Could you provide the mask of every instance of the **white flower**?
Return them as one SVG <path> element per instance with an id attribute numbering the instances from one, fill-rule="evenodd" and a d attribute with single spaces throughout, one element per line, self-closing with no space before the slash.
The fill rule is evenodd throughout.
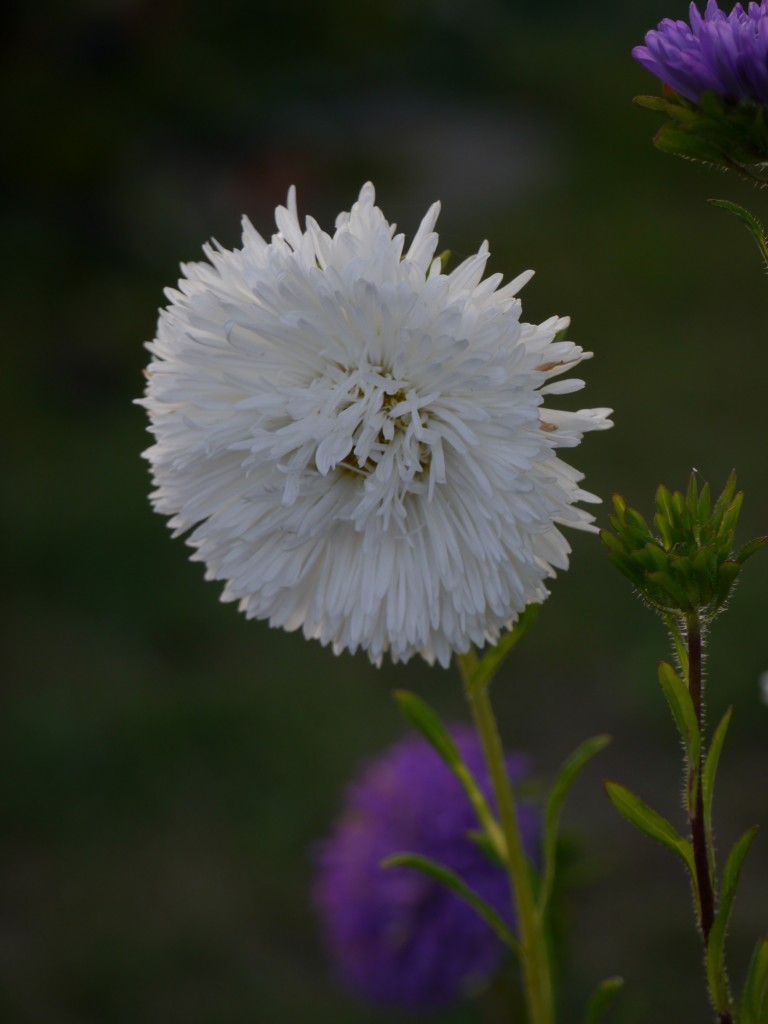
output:
<path id="1" fill-rule="evenodd" d="M 246 614 L 333 645 L 333 651 L 364 649 L 377 664 L 388 650 L 395 662 L 417 654 L 447 666 L 452 653 L 495 641 L 527 605 L 547 597 L 544 580 L 568 565 L 569 547 L 557 525 L 586 527 L 593 519 L 573 503 L 598 500 L 578 486 L 581 475 L 557 457 L 556 448 L 577 446 L 585 431 L 609 427 L 608 410 L 554 411 L 543 407 L 544 396 L 579 390 L 583 381 L 549 381 L 590 355 L 569 341 L 553 339 L 569 322 L 556 316 L 539 325 L 521 324 L 517 292 L 533 273 L 526 272 L 502 288 L 499 273 L 481 281 L 488 254 L 487 245 L 447 275 L 436 257 L 438 203 L 427 212 L 409 248 L 374 204 L 374 186 L 366 184 L 350 213 L 340 214 L 332 238 L 310 218 L 300 227 L 294 189 L 275 215 L 279 232 L 267 243 L 244 218 L 242 250 L 204 247 L 209 263 L 190 263 L 159 320 L 144 404 L 157 442 L 146 451 L 156 486 L 152 502 L 178 535 L 194 527 L 186 541 L 207 566 L 206 578 L 225 581 L 222 600 L 237 600 Z"/>

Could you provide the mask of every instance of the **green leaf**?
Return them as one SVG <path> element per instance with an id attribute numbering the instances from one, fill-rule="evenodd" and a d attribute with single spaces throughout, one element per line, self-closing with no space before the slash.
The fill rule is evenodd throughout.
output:
<path id="1" fill-rule="evenodd" d="M 480 849 L 484 855 L 490 862 L 499 867 L 504 868 L 505 866 L 498 853 L 494 845 L 489 839 L 485 831 L 480 829 L 471 829 L 465 833 L 467 839 Z"/>
<path id="2" fill-rule="evenodd" d="M 686 793 L 686 805 L 690 815 L 694 815 L 700 758 L 701 740 L 697 718 L 688 688 L 669 664 L 662 661 L 658 667 L 658 678 L 685 747 L 687 776 Z"/>
<path id="3" fill-rule="evenodd" d="M 717 1012 L 724 1013 L 730 1011 L 730 1002 L 724 965 L 724 946 L 728 923 L 742 867 L 747 853 L 757 831 L 757 827 L 753 827 L 744 834 L 733 847 L 726 863 L 723 874 L 720 905 L 709 935 L 706 954 L 706 968 L 708 984 L 713 1003 Z"/>
<path id="4" fill-rule="evenodd" d="M 735 581 L 742 567 L 736 562 L 731 561 L 721 562 L 718 568 L 717 587 L 717 591 L 716 598 L 718 606 L 723 604 L 727 599 Z"/>
<path id="5" fill-rule="evenodd" d="M 658 677 L 678 729 L 685 745 L 689 758 L 697 763 L 700 751 L 700 736 L 698 723 L 692 700 L 687 686 L 677 674 L 671 665 L 665 662 L 660 662 L 658 668 Z"/>
<path id="6" fill-rule="evenodd" d="M 501 665 L 512 650 L 533 626 L 537 618 L 540 606 L 536 604 L 529 604 L 520 616 L 510 632 L 506 634 L 481 658 L 468 683 L 468 690 L 473 691 L 479 689 L 488 684 Z"/>
<path id="7" fill-rule="evenodd" d="M 768 1024 L 768 937 L 758 940 L 750 965 L 743 992 L 742 1000 L 740 1024 Z"/>
<path id="8" fill-rule="evenodd" d="M 768 536 L 764 536 L 755 539 L 743 546 L 735 556 L 735 560 L 739 565 L 743 565 L 746 560 L 768 543 Z"/>
<path id="9" fill-rule="evenodd" d="M 659 535 L 667 552 L 672 548 L 674 543 L 670 525 L 665 516 L 657 512 L 654 516 L 654 524 Z"/>
<path id="10" fill-rule="evenodd" d="M 485 920 L 498 936 L 515 954 L 520 955 L 520 946 L 518 940 L 514 937 L 498 914 L 454 872 L 446 867 L 428 858 L 419 855 L 407 853 L 398 853 L 384 859 L 380 866 L 387 869 L 395 867 L 407 867 L 418 871 L 437 882 L 458 896 L 471 907 Z"/>
<path id="11" fill-rule="evenodd" d="M 739 519 L 744 498 L 744 492 L 740 490 L 733 498 L 723 515 L 719 530 L 721 535 L 735 530 Z"/>
<path id="12" fill-rule="evenodd" d="M 609 560 L 613 566 L 627 578 L 637 589 L 642 590 L 645 582 L 645 574 L 642 568 L 638 566 L 631 558 L 616 551 L 609 551 L 608 556 Z"/>
<path id="13" fill-rule="evenodd" d="M 715 199 L 708 200 L 712 205 L 724 209 L 733 214 L 744 223 L 755 239 L 764 261 L 768 264 L 768 240 L 762 227 L 753 215 L 741 206 L 727 200 Z"/>
<path id="14" fill-rule="evenodd" d="M 627 504 L 625 500 L 621 495 L 614 493 L 611 498 L 613 510 L 620 521 L 623 521 L 623 517 L 627 510 Z"/>
<path id="15" fill-rule="evenodd" d="M 712 821 L 712 810 L 714 786 L 719 759 L 732 714 L 732 707 L 728 707 L 714 734 L 704 765 L 702 776 L 702 794 L 703 810 L 708 849 L 710 856 L 710 873 L 714 878 L 714 867 Z"/>
<path id="16" fill-rule="evenodd" d="M 597 1024 L 614 1000 L 617 994 L 624 984 L 623 977 L 616 976 L 604 980 L 592 994 L 587 1006 L 584 1020 L 584 1024 Z"/>
<path id="17" fill-rule="evenodd" d="M 506 861 L 506 846 L 502 831 L 476 781 L 463 761 L 455 743 L 435 712 L 415 694 L 404 690 L 396 690 L 393 695 L 404 717 L 424 738 L 452 771 L 462 786 L 474 809 L 479 822 L 485 831 L 498 857 L 504 862 Z"/>
<path id="18" fill-rule="evenodd" d="M 625 522 L 635 529 L 638 537 L 644 540 L 651 537 L 650 531 L 644 517 L 634 509 L 627 508 L 625 514 Z"/>
<path id="19" fill-rule="evenodd" d="M 711 508 L 711 497 L 709 484 L 705 483 L 701 491 L 698 502 L 698 517 L 701 524 L 708 522 Z"/>
<path id="20" fill-rule="evenodd" d="M 709 117 L 720 118 L 724 118 L 724 110 L 722 98 L 714 91 L 708 90 L 701 94 L 699 101 L 699 108 Z"/>
<path id="21" fill-rule="evenodd" d="M 686 644 L 679 630 L 678 625 L 673 616 L 666 613 L 663 617 L 666 625 L 670 632 L 676 655 L 683 673 L 684 679 L 688 679 L 689 667 L 689 662 Z"/>
<path id="22" fill-rule="evenodd" d="M 668 572 L 655 572 L 647 574 L 647 579 L 662 591 L 664 596 L 664 604 L 666 608 L 674 603 L 675 609 L 685 613 L 690 609 L 690 602 L 685 588 L 679 585 Z"/>
<path id="23" fill-rule="evenodd" d="M 626 554 L 626 548 L 619 538 L 606 529 L 601 530 L 599 535 L 602 541 L 609 550 L 623 555 Z"/>
<path id="24" fill-rule="evenodd" d="M 665 98 L 658 96 L 640 95 L 633 98 L 633 103 L 639 107 L 659 112 L 666 112 L 668 106 L 668 102 Z"/>
<path id="25" fill-rule="evenodd" d="M 662 127 L 654 138 L 654 144 L 660 151 L 689 159 L 696 160 L 721 166 L 730 166 L 730 162 L 716 145 L 674 127 L 670 124 Z"/>
<path id="26" fill-rule="evenodd" d="M 395 690 L 393 695 L 402 713 L 406 719 L 427 741 L 449 767 L 454 768 L 461 763 L 461 758 L 457 747 L 435 712 L 422 700 L 412 692 L 403 690 Z"/>
<path id="27" fill-rule="evenodd" d="M 561 768 L 550 792 L 546 805 L 543 835 L 543 867 L 542 880 L 538 903 L 538 913 L 543 919 L 551 895 L 555 877 L 557 836 L 560 816 L 565 799 L 578 774 L 588 762 L 592 758 L 610 743 L 610 736 L 598 735 L 582 743 L 564 763 Z"/>
<path id="28" fill-rule="evenodd" d="M 646 556 L 649 569 L 656 571 L 664 571 L 668 564 L 668 554 L 659 545 L 654 542 L 648 542 L 645 546 L 643 550 Z"/>
<path id="29" fill-rule="evenodd" d="M 729 506 L 735 492 L 736 482 L 736 475 L 735 470 L 732 470 L 722 492 L 717 499 L 712 516 L 712 523 L 715 530 L 719 531 L 725 512 Z"/>
<path id="30" fill-rule="evenodd" d="M 663 485 L 659 485 L 656 494 L 656 505 L 660 514 L 669 522 L 672 516 L 672 501 L 670 491 Z"/>
<path id="31" fill-rule="evenodd" d="M 613 782 L 605 782 L 606 793 L 616 809 L 623 817 L 645 834 L 665 846 L 681 858 L 688 869 L 697 892 L 696 876 L 693 852 L 690 842 L 680 836 L 668 821 L 641 801 L 637 796 L 625 787 Z"/>
<path id="32" fill-rule="evenodd" d="M 693 515 L 698 515 L 698 482 L 695 469 L 690 475 L 686 495 L 686 502 L 689 512 Z"/>

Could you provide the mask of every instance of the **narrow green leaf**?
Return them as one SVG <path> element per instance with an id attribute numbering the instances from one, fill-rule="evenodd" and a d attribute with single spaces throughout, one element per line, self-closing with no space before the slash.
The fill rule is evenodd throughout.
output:
<path id="1" fill-rule="evenodd" d="M 719 530 L 720 534 L 735 530 L 740 516 L 744 498 L 744 491 L 739 491 L 734 496 L 723 515 Z"/>
<path id="2" fill-rule="evenodd" d="M 743 992 L 741 1024 L 768 1024 L 768 937 L 758 940 L 750 965 Z"/>
<path id="3" fill-rule="evenodd" d="M 674 121 L 662 127 L 654 138 L 654 144 L 660 151 L 679 156 L 712 164 L 730 166 L 730 162 L 718 147 L 706 140 L 698 138 L 679 128 L 673 127 Z"/>
<path id="4" fill-rule="evenodd" d="M 435 712 L 415 694 L 404 690 L 396 690 L 393 695 L 404 717 L 424 738 L 452 771 L 462 786 L 474 809 L 479 822 L 485 831 L 498 857 L 504 862 L 506 861 L 506 846 L 502 831 L 476 781 L 463 761 L 455 743 Z"/>
<path id="5" fill-rule="evenodd" d="M 564 802 L 569 791 L 579 773 L 588 762 L 592 758 L 610 743 L 612 737 L 605 735 L 598 735 L 582 743 L 576 750 L 563 764 L 550 792 L 546 805 L 543 836 L 543 866 L 542 879 L 538 902 L 538 913 L 543 919 L 553 889 L 556 863 L 556 853 L 558 826 Z"/>
<path id="6" fill-rule="evenodd" d="M 498 641 L 480 660 L 468 683 L 468 689 L 472 691 L 479 689 L 488 684 L 501 665 L 512 650 L 533 626 L 537 618 L 540 605 L 530 603 L 519 617 L 513 628 Z"/>
<path id="7" fill-rule="evenodd" d="M 729 707 L 723 716 L 714 734 L 704 765 L 702 776 L 702 787 L 703 809 L 708 851 L 710 855 L 710 873 L 714 878 L 714 865 L 712 819 L 712 810 L 715 779 L 720 756 L 732 714 L 733 707 Z"/>
<path id="8" fill-rule="evenodd" d="M 665 98 L 658 96 L 640 95 L 633 98 L 633 103 L 639 107 L 659 112 L 665 112 L 668 106 L 668 102 Z"/>
<path id="9" fill-rule="evenodd" d="M 742 867 L 747 853 L 757 831 L 757 826 L 749 830 L 736 842 L 729 855 L 723 873 L 720 905 L 710 932 L 706 954 L 706 972 L 711 997 L 716 1010 L 722 1014 L 730 1009 L 730 1002 L 724 964 L 724 946 L 728 923 Z"/>
<path id="10" fill-rule="evenodd" d="M 690 608 L 690 602 L 685 589 L 681 586 L 673 578 L 669 572 L 655 572 L 647 574 L 647 580 L 663 591 L 666 596 L 665 602 L 668 607 L 673 601 L 677 609 L 681 611 L 688 611 Z"/>
<path id="11" fill-rule="evenodd" d="M 723 102 L 720 96 L 714 91 L 710 90 L 705 90 L 699 98 L 699 106 L 702 112 L 709 117 L 713 117 L 717 119 L 721 119 L 725 116 L 724 113 Z"/>
<path id="12" fill-rule="evenodd" d="M 713 545 L 700 549 L 693 558 L 692 567 L 701 593 L 708 602 L 715 581 L 716 573 L 716 558 Z"/>
<path id="13" fill-rule="evenodd" d="M 384 859 L 381 863 L 382 868 L 406 867 L 416 870 L 437 882 L 455 894 L 470 906 L 485 920 L 498 936 L 515 954 L 520 955 L 520 944 L 496 912 L 454 872 L 446 867 L 428 858 L 419 855 L 407 853 L 398 853 Z"/>
<path id="14" fill-rule="evenodd" d="M 658 666 L 658 678 L 689 756 L 693 760 L 697 761 L 700 750 L 700 737 L 698 724 L 693 704 L 688 688 L 671 665 L 665 662 L 660 662 Z"/>
<path id="15" fill-rule="evenodd" d="M 631 558 L 616 551 L 608 551 L 608 558 L 612 565 L 634 585 L 638 589 L 642 590 L 645 580 L 645 573 Z"/>
<path id="16" fill-rule="evenodd" d="M 671 666 L 665 662 L 661 662 L 658 667 L 658 678 L 686 750 L 686 769 L 687 773 L 686 792 L 686 805 L 690 815 L 694 813 L 700 760 L 701 740 L 698 723 L 689 690 Z"/>
<path id="17" fill-rule="evenodd" d="M 705 482 L 700 494 L 698 504 L 698 516 L 700 524 L 708 523 L 711 507 L 711 497 L 709 484 Z"/>
<path id="18" fill-rule="evenodd" d="M 708 201 L 714 206 L 724 209 L 733 214 L 744 223 L 755 239 L 764 261 L 768 262 L 768 240 L 762 227 L 753 215 L 741 206 L 727 200 L 712 199 Z"/>
<path id="19" fill-rule="evenodd" d="M 684 124 L 698 124 L 701 120 L 700 115 L 695 110 L 675 104 L 667 104 L 666 112 L 673 121 L 681 122 Z"/>
<path id="20" fill-rule="evenodd" d="M 670 525 L 665 516 L 660 513 L 656 513 L 653 520 L 657 531 L 663 543 L 664 549 L 668 552 L 673 546 L 673 539 Z"/>
<path id="21" fill-rule="evenodd" d="M 505 866 L 495 847 L 484 830 L 478 829 L 471 829 L 465 833 L 467 839 L 480 849 L 487 859 L 492 863 L 502 868 Z"/>
<path id="22" fill-rule="evenodd" d="M 723 872 L 721 887 L 721 898 L 720 911 L 732 904 L 745 858 L 758 830 L 758 826 L 754 826 L 743 834 L 733 847 L 726 862 Z"/>
<path id="23" fill-rule="evenodd" d="M 651 536 L 648 526 L 643 516 L 634 509 L 627 508 L 625 515 L 625 521 L 635 529 L 638 533 L 638 537 L 646 538 Z"/>
<path id="24" fill-rule="evenodd" d="M 693 516 L 698 516 L 698 482 L 695 470 L 690 473 L 686 496 L 686 503 L 689 513 Z"/>
<path id="25" fill-rule="evenodd" d="M 449 767 L 454 768 L 461 763 L 461 758 L 457 747 L 435 712 L 431 709 L 429 705 L 412 692 L 404 690 L 395 690 L 393 695 L 404 717 L 427 741 Z"/>
<path id="26" fill-rule="evenodd" d="M 768 536 L 762 536 L 744 545 L 735 556 L 735 560 L 740 566 L 750 557 L 768 543 Z"/>
<path id="27" fill-rule="evenodd" d="M 619 784 L 612 782 L 605 782 L 606 793 L 616 809 L 623 817 L 645 834 L 668 848 L 684 861 L 696 888 L 696 876 L 693 852 L 690 842 L 684 839 L 667 820 L 647 806 L 632 792 Z"/>
<path id="28" fill-rule="evenodd" d="M 722 520 L 735 492 L 736 482 L 736 475 L 735 470 L 732 470 L 722 492 L 719 496 L 715 504 L 712 515 L 712 525 L 715 530 L 719 531 Z"/>
<path id="29" fill-rule="evenodd" d="M 617 994 L 624 984 L 623 977 L 616 976 L 604 980 L 592 994 L 587 1006 L 584 1020 L 584 1024 L 597 1024 L 613 1002 Z"/>
<path id="30" fill-rule="evenodd" d="M 624 555 L 626 554 L 626 547 L 616 535 L 607 530 L 601 530 L 599 535 L 602 541 L 609 550 Z"/>
<path id="31" fill-rule="evenodd" d="M 643 550 L 646 556 L 649 569 L 653 571 L 664 571 L 668 564 L 668 554 L 659 545 L 654 542 L 648 542 L 645 546 Z"/>
<path id="32" fill-rule="evenodd" d="M 686 528 L 690 525 L 686 510 L 684 498 L 679 491 L 675 491 L 672 496 L 672 504 L 674 517 L 677 525 L 681 525 Z"/>
<path id="33" fill-rule="evenodd" d="M 716 599 L 718 606 L 725 602 L 742 567 L 737 562 L 727 561 L 721 563 L 718 568 L 717 589 Z"/>
<path id="34" fill-rule="evenodd" d="M 664 485 L 660 485 L 657 490 L 656 495 L 656 505 L 659 512 L 669 522 L 671 518 L 672 510 L 672 501 L 670 492 Z"/>
<path id="35" fill-rule="evenodd" d="M 619 522 L 623 522 L 623 518 L 628 506 L 627 505 L 625 499 L 620 495 L 615 492 L 612 496 L 612 506 Z"/>
<path id="36" fill-rule="evenodd" d="M 673 616 L 666 613 L 663 617 L 669 631 L 675 650 L 676 655 L 682 671 L 684 679 L 687 681 L 689 670 L 687 647 L 678 627 L 678 625 Z"/>

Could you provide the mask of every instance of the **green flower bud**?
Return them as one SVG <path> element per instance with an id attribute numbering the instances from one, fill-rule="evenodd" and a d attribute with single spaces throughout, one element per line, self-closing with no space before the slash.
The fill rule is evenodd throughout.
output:
<path id="1" fill-rule="evenodd" d="M 768 537 L 760 537 L 747 544 L 735 555 L 732 550 L 735 531 L 743 500 L 743 492 L 735 493 L 736 481 L 735 473 L 731 474 L 723 491 L 712 506 L 708 483 L 700 489 L 695 471 L 691 475 L 685 495 L 660 486 L 656 494 L 656 512 L 651 530 L 642 516 L 617 495 L 613 499 L 613 515 L 610 520 L 612 531 L 601 530 L 601 537 L 607 549 L 609 559 L 633 584 L 643 599 L 663 615 L 686 616 L 695 613 L 704 621 L 712 619 L 723 609 L 745 561 L 768 542 Z"/>

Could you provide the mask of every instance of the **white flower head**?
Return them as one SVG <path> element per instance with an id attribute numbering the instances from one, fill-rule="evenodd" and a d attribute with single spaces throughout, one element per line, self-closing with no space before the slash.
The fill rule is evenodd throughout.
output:
<path id="1" fill-rule="evenodd" d="M 499 273 L 482 280 L 488 245 L 447 274 L 436 256 L 438 203 L 431 206 L 408 249 L 374 202 L 374 186 L 366 183 L 350 213 L 341 213 L 331 237 L 310 217 L 301 229 L 293 188 L 276 214 L 278 233 L 267 243 L 244 218 L 242 249 L 203 248 L 209 261 L 182 266 L 184 276 L 160 315 L 144 400 L 156 443 L 146 451 L 156 484 L 152 504 L 189 543 L 211 579 L 225 581 L 222 600 L 237 600 L 245 614 L 333 645 L 333 651 L 364 649 L 376 664 L 387 651 L 396 662 L 418 654 L 447 666 L 453 652 L 495 641 L 528 604 L 547 597 L 544 581 L 568 565 L 569 547 L 558 526 L 588 527 L 593 518 L 574 503 L 599 500 L 579 487 L 580 475 L 557 456 L 557 448 L 577 446 L 584 432 L 610 426 L 607 408 L 567 412 L 544 409 L 545 396 L 580 390 L 582 380 L 551 380 L 589 355 L 570 341 L 555 339 L 569 321 L 555 316 L 539 325 L 522 324 L 518 291 L 533 274 L 529 271 L 502 287 Z"/>

